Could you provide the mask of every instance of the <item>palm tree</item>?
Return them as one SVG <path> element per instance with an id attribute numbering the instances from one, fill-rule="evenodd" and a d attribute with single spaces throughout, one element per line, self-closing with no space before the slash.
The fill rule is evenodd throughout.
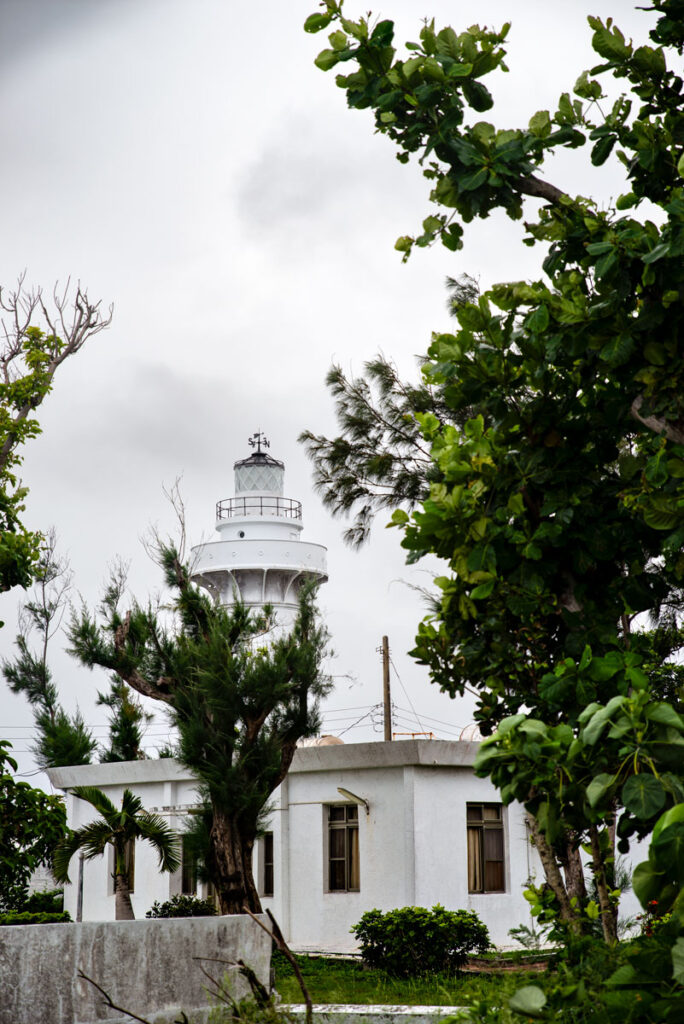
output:
<path id="1" fill-rule="evenodd" d="M 103 855 L 108 844 L 114 848 L 115 920 L 134 920 L 134 915 L 130 895 L 127 854 L 136 839 L 149 841 L 158 853 L 160 870 L 174 872 L 180 865 L 178 836 L 160 817 L 143 809 L 141 800 L 128 789 L 124 789 L 120 811 L 100 789 L 90 786 L 78 786 L 71 791 L 75 796 L 88 802 L 100 813 L 101 818 L 69 834 L 55 849 L 53 857 L 53 872 L 59 882 L 69 882 L 68 871 L 70 860 L 75 853 L 83 849 L 85 860 Z"/>

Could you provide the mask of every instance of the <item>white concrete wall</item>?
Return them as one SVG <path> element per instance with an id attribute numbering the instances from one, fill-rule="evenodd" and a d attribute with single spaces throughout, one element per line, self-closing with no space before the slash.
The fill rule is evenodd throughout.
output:
<path id="1" fill-rule="evenodd" d="M 414 794 L 416 865 L 416 905 L 431 906 L 439 902 L 449 910 L 466 909 L 475 911 L 488 926 L 492 940 L 499 946 L 515 945 L 508 935 L 508 930 L 523 923 L 530 925 L 529 905 L 521 893 L 532 873 L 539 878 L 542 872 L 536 852 L 528 842 L 523 807 L 514 803 L 503 809 L 505 876 L 505 892 L 474 894 L 468 892 L 466 803 L 471 802 L 500 802 L 499 793 L 489 780 L 477 778 L 465 767 L 455 774 L 442 768 L 415 768 Z"/>
<path id="2" fill-rule="evenodd" d="M 290 836 L 288 855 L 275 882 L 273 900 L 264 899 L 264 906 L 270 906 L 277 917 L 285 922 L 292 942 L 298 947 L 344 950 L 357 948 L 350 929 L 366 910 L 376 906 L 386 909 L 405 904 L 407 867 L 403 841 L 403 791 L 401 785 L 401 769 L 337 768 L 329 772 L 290 773 L 287 786 L 287 804 L 273 813 L 275 858 L 279 860 L 283 822 Z M 336 790 L 339 785 L 369 800 L 370 814 L 359 806 L 360 892 L 328 892 L 328 834 L 327 805 L 347 802 Z M 388 843 L 388 822 L 393 822 L 392 831 L 399 844 Z M 388 871 L 388 855 L 391 851 L 392 870 Z M 343 748 L 323 748 L 326 752 Z"/>

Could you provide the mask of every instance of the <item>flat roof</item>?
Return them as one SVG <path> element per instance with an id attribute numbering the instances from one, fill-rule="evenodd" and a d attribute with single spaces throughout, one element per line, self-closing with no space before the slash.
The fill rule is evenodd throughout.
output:
<path id="1" fill-rule="evenodd" d="M 296 750 L 290 770 L 291 774 L 352 769 L 375 769 L 410 766 L 435 767 L 472 767 L 480 744 L 472 741 L 410 739 L 324 746 L 301 747 Z M 196 777 L 192 771 L 170 758 L 159 758 L 133 761 L 51 768 L 46 770 L 51 782 L 56 788 L 69 789 L 79 785 L 122 785 L 174 781 L 194 781 Z"/>

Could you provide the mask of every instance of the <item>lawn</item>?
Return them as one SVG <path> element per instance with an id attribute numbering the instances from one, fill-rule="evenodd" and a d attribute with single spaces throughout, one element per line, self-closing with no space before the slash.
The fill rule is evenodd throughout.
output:
<path id="1" fill-rule="evenodd" d="M 438 974 L 406 979 L 391 977 L 381 970 L 366 968 L 358 961 L 298 955 L 297 959 L 313 1003 L 440 1005 L 462 1006 L 464 1000 L 495 993 L 501 996 L 503 989 L 515 988 L 530 982 L 540 984 L 544 976 L 523 971 L 505 975 L 484 972 L 449 975 Z M 285 1003 L 301 1003 L 303 997 L 292 968 L 282 954 L 274 953 L 273 960 L 276 988 Z"/>

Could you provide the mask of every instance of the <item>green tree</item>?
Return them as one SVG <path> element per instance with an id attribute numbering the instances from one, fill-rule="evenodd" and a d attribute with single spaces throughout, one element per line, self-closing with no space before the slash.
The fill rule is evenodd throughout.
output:
<path id="1" fill-rule="evenodd" d="M 109 693 L 99 693 L 96 703 L 101 706 L 107 706 L 112 710 L 109 719 L 109 745 L 100 751 L 100 762 L 105 763 L 145 759 L 147 756 L 142 747 L 143 733 L 144 728 L 154 717 L 144 710 L 140 702 L 134 698 L 129 687 L 116 674 L 112 678 Z"/>
<path id="2" fill-rule="evenodd" d="M 616 812 L 620 839 L 653 828 L 658 810 L 681 801 L 681 718 L 649 690 L 642 647 L 632 629 L 635 616 L 648 612 L 659 622 L 681 610 L 684 573 L 684 406 L 682 334 L 684 287 L 684 161 L 681 155 L 681 78 L 667 66 L 684 47 L 680 0 L 653 0 L 658 17 L 649 45 L 634 46 L 612 22 L 590 17 L 593 46 L 601 62 L 559 98 L 557 110 L 533 113 L 526 128 L 500 128 L 476 117 L 494 105 L 482 77 L 504 67 L 507 31 L 439 29 L 427 21 L 406 57 L 397 58 L 392 21 L 349 20 L 335 0 L 325 0 L 323 12 L 307 18 L 306 30 L 334 29 L 316 63 L 324 71 L 335 66 L 350 107 L 373 109 L 376 129 L 397 144 L 403 164 L 417 153 L 438 211 L 424 219 L 421 233 L 396 242 L 404 256 L 439 239 L 452 251 L 463 246 L 464 225 L 499 208 L 519 220 L 528 196 L 542 201 L 538 211 L 525 209 L 525 243 L 546 245 L 542 280 L 501 285 L 455 302 L 458 330 L 432 337 L 421 385 L 437 394 L 448 411 L 414 410 L 420 446 L 429 445 L 428 493 L 412 514 L 400 508 L 392 516 L 412 560 L 432 552 L 445 560 L 435 613 L 421 624 L 414 653 L 441 687 L 454 696 L 472 687 L 479 692 L 478 717 L 484 734 L 496 731 L 480 762 L 481 770 L 498 778 L 506 800 L 521 798 L 532 815 L 538 846 L 546 845 L 545 869 L 563 918 L 576 931 L 583 929 L 589 911 L 578 849 L 588 840 L 605 938 L 615 937 L 615 912 L 610 902 L 611 836 Z M 603 164 L 614 149 L 625 169 L 625 190 L 613 208 L 566 194 L 539 174 L 556 146 L 580 147 L 590 141 L 592 165 Z M 326 477 L 333 448 L 319 445 L 319 484 L 345 491 L 332 508 L 353 508 L 355 479 Z M 606 107 L 600 77 L 609 73 L 629 91 Z M 625 735 L 643 746 L 643 757 L 632 756 L 629 778 Z M 667 744 L 680 760 L 663 773 Z M 658 225 L 648 218 L 648 203 L 660 208 Z"/>
<path id="3" fill-rule="evenodd" d="M 72 574 L 66 561 L 57 556 L 55 531 L 49 531 L 45 538 L 39 561 L 34 573 L 36 583 L 31 597 L 20 606 L 20 632 L 15 641 L 17 651 L 13 659 L 3 659 L 1 669 L 13 693 L 23 693 L 34 709 L 34 719 L 37 735 L 32 751 L 40 768 L 90 764 L 97 749 L 97 742 L 78 710 L 70 716 L 59 702 L 57 687 L 53 680 L 48 657 L 50 644 L 60 629 L 69 598 Z M 119 677 L 113 676 L 109 693 L 98 693 L 97 704 L 110 707 L 108 744 L 98 752 L 102 762 L 133 760 L 145 757 L 142 747 L 143 728 L 151 718 Z"/>
<path id="4" fill-rule="evenodd" d="M 97 744 L 92 734 L 85 724 L 79 711 L 70 716 L 59 703 L 57 690 L 48 662 L 49 643 L 61 626 L 71 584 L 71 573 L 66 563 L 57 557 L 55 531 L 50 531 L 46 537 L 38 562 L 33 571 L 36 584 L 31 598 L 21 605 L 19 616 L 20 633 L 16 638 L 17 653 L 12 660 L 2 659 L 2 671 L 12 692 L 16 694 L 23 693 L 34 710 L 34 723 L 38 734 L 32 749 L 40 768 L 90 763 Z M 30 642 L 35 634 L 37 643 L 34 648 Z"/>
<path id="5" fill-rule="evenodd" d="M 261 908 L 252 872 L 252 852 L 267 799 L 287 775 L 299 738 L 315 734 L 318 724 L 318 699 L 328 691 L 329 683 L 321 672 L 327 634 L 317 623 L 311 588 L 303 590 L 298 616 L 290 634 L 269 636 L 269 610 L 254 616 L 242 605 L 224 608 L 191 583 L 188 570 L 174 546 L 161 544 L 159 556 L 166 583 L 174 595 L 171 606 L 175 621 L 168 623 L 158 608 L 135 604 L 123 615 L 119 608 L 123 590 L 121 577 L 114 579 L 104 595 L 99 619 L 84 608 L 71 624 L 70 635 L 73 653 L 87 666 L 99 665 L 115 672 L 138 693 L 164 703 L 179 734 L 179 759 L 197 774 L 206 812 L 208 836 L 204 864 L 217 892 L 222 913 L 240 913 L 245 906 L 257 913 Z"/>
<path id="6" fill-rule="evenodd" d="M 81 786 L 72 789 L 73 795 L 91 804 L 101 817 L 77 830 L 69 832 L 55 848 L 53 858 L 53 871 L 58 882 L 69 882 L 68 872 L 71 858 L 82 849 L 87 860 L 103 855 L 109 845 L 114 851 L 115 920 L 134 920 L 134 915 L 130 895 L 129 868 L 132 850 L 137 839 L 149 842 L 158 854 L 160 871 L 173 872 L 180 866 L 180 848 L 177 834 L 160 817 L 143 809 L 141 799 L 128 790 L 124 789 L 120 811 L 103 792 L 95 787 Z"/>
<path id="7" fill-rule="evenodd" d="M 63 802 L 60 798 L 48 795 L 24 782 L 16 781 L 17 762 L 8 754 L 11 744 L 0 740 L 0 911 L 20 909 L 25 901 L 31 873 L 42 864 L 50 864 L 54 848 L 66 833 L 66 814 Z"/>
<path id="8" fill-rule="evenodd" d="M 61 293 L 55 288 L 51 306 L 46 302 L 40 289 L 27 290 L 22 276 L 15 291 L 0 289 L 0 319 L 3 337 L 0 346 L 0 592 L 18 586 L 28 587 L 40 557 L 41 535 L 26 529 L 22 523 L 27 491 L 21 484 L 18 473 L 22 460 L 22 446 L 42 431 L 33 413 L 52 389 L 54 376 L 59 366 L 70 356 L 78 352 L 88 339 L 110 325 L 112 313 L 103 318 L 98 303 L 91 303 L 85 291 L 78 284 L 73 299 L 69 299 L 69 283 Z"/>
<path id="9" fill-rule="evenodd" d="M 456 423 L 441 386 L 422 379 L 417 382 L 403 381 L 392 361 L 380 354 L 365 364 L 363 372 L 359 377 L 346 376 L 340 366 L 332 366 L 325 381 L 332 395 L 341 434 L 331 439 L 306 430 L 299 437 L 313 463 L 314 485 L 334 516 L 354 516 L 353 525 L 345 531 L 344 540 L 356 548 L 367 541 L 377 512 L 402 507 L 410 510 L 429 496 L 430 479 L 436 475 L 429 445 L 423 437 L 416 415 L 431 413 L 443 423 Z M 465 303 L 477 300 L 480 290 L 475 281 L 466 274 L 457 280 L 447 278 L 449 297 L 447 307 L 453 316 Z M 470 415 L 468 410 L 458 425 L 462 426 Z"/>

